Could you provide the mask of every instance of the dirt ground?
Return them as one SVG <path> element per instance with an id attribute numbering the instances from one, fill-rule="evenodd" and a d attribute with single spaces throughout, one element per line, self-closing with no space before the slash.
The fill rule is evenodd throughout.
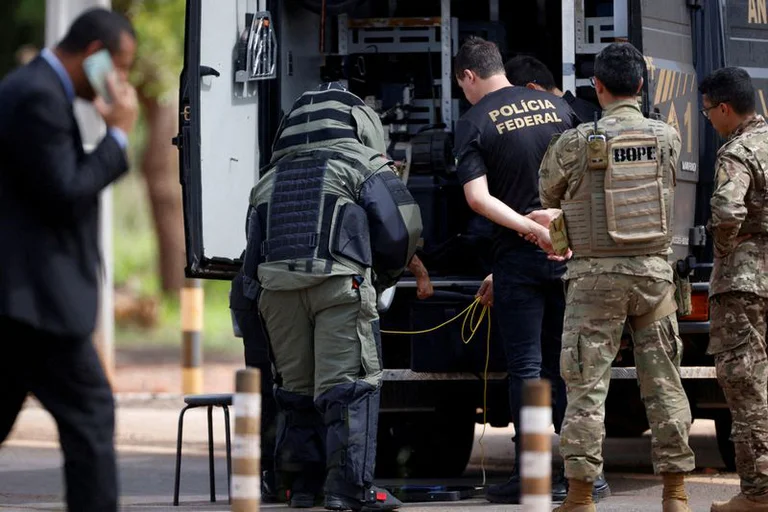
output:
<path id="1" fill-rule="evenodd" d="M 114 393 L 182 394 L 181 350 L 155 349 L 143 349 L 118 349 L 116 353 L 115 371 L 112 377 L 112 385 Z M 236 355 L 215 353 L 203 355 L 203 393 L 225 393 L 234 391 L 235 372 L 244 367 L 243 360 Z"/>

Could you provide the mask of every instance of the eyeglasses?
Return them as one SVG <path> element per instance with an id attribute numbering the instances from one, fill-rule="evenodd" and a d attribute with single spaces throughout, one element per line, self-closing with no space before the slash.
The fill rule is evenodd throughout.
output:
<path id="1" fill-rule="evenodd" d="M 596 83 L 595 80 L 595 76 L 591 76 L 589 80 L 592 87 L 594 88 Z"/>
<path id="2" fill-rule="evenodd" d="M 721 102 L 717 104 L 710 107 L 707 107 L 700 109 L 701 114 L 707 119 L 710 119 L 710 115 L 709 111 L 719 106 L 720 106 Z"/>

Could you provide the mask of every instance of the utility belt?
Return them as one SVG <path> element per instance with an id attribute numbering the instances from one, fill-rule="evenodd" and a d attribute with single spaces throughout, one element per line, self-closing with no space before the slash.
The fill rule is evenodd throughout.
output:
<path id="1" fill-rule="evenodd" d="M 673 268 L 675 289 L 652 313 L 634 319 L 633 326 L 636 330 L 670 314 L 677 310 L 682 317 L 690 314 L 692 307 L 692 291 L 689 278 L 680 276 Z M 569 248 L 569 242 L 562 211 L 551 223 L 549 228 L 551 241 L 555 254 L 564 256 Z"/>

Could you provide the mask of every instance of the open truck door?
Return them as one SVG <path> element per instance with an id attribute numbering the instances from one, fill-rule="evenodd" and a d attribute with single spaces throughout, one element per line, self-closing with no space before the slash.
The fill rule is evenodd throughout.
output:
<path id="1" fill-rule="evenodd" d="M 265 1 L 245 0 L 187 0 L 184 63 L 180 81 L 179 135 L 174 141 L 180 152 L 180 179 L 182 188 L 186 254 L 186 273 L 188 277 L 231 279 L 241 265 L 240 256 L 246 245 L 245 222 L 249 192 L 258 179 L 262 141 L 259 119 L 259 99 L 264 89 L 262 82 L 276 77 L 277 41 L 270 13 L 264 10 Z"/>

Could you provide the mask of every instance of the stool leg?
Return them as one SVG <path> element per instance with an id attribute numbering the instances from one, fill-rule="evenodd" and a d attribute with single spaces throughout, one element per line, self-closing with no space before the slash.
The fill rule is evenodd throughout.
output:
<path id="1" fill-rule="evenodd" d="M 215 477 L 214 460 L 213 441 L 212 406 L 208 406 L 208 436 L 209 458 L 209 470 L 210 492 L 210 502 L 216 502 L 215 489 Z"/>
<path id="2" fill-rule="evenodd" d="M 228 407 L 224 404 L 223 408 L 225 420 L 226 457 L 227 467 L 227 474 L 228 494 L 229 502 L 231 505 L 231 450 L 230 427 L 230 420 Z"/>
<path id="3" fill-rule="evenodd" d="M 179 417 L 177 436 L 177 442 L 176 465 L 175 471 L 174 492 L 173 505 L 178 507 L 179 501 L 180 479 L 182 446 L 183 424 L 184 413 L 191 407 L 188 405 L 181 410 Z"/>

